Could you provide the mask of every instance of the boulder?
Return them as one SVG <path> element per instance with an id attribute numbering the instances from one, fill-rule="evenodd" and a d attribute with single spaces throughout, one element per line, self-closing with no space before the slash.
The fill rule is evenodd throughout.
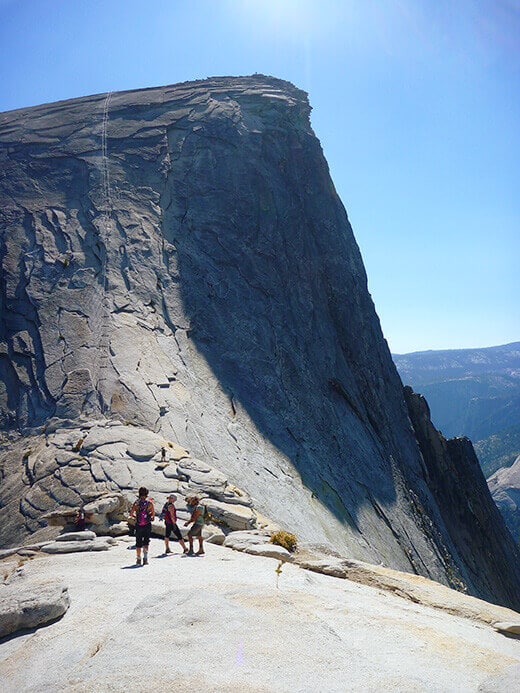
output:
<path id="1" fill-rule="evenodd" d="M 184 458 L 177 464 L 177 472 L 181 477 L 185 477 L 188 481 L 193 493 L 208 494 L 223 493 L 227 485 L 227 479 L 222 473 L 199 460 L 192 458 Z"/>
<path id="2" fill-rule="evenodd" d="M 111 548 L 113 539 L 110 537 L 96 537 L 95 539 L 82 541 L 83 540 L 71 541 L 57 541 L 44 545 L 41 550 L 46 553 L 53 554 L 71 553 L 75 552 L 92 551 L 105 551 Z"/>
<path id="3" fill-rule="evenodd" d="M 96 536 L 95 532 L 84 530 L 86 531 L 71 532 L 65 533 L 57 536 L 55 540 L 57 542 L 69 542 L 90 541 L 95 540 Z"/>
<path id="4" fill-rule="evenodd" d="M 293 556 L 286 548 L 270 543 L 260 543 L 251 545 L 244 549 L 245 552 L 252 555 L 270 557 L 279 559 L 283 561 L 293 561 Z"/>
<path id="5" fill-rule="evenodd" d="M 69 607 L 70 601 L 67 587 L 61 580 L 50 578 L 39 578 L 35 579 L 25 578 L 23 570 L 14 574 L 6 583 L 0 584 L 0 638 L 10 635 L 18 631 L 37 627 L 54 621 L 62 616 Z"/>
<path id="6" fill-rule="evenodd" d="M 120 537 L 128 534 L 129 529 L 127 521 L 123 521 L 118 523 L 114 523 L 105 529 L 105 534 L 111 537 Z"/>
<path id="7" fill-rule="evenodd" d="M 223 491 L 214 491 L 212 494 L 216 499 L 225 503 L 238 504 L 253 507 L 253 502 L 251 496 L 245 491 L 232 484 L 227 484 Z"/>
<path id="8" fill-rule="evenodd" d="M 224 546 L 240 551 L 246 551 L 253 546 L 266 544 L 269 540 L 269 535 L 265 534 L 265 533 L 253 530 L 254 531 L 237 531 L 231 532 L 225 537 Z"/>
<path id="9" fill-rule="evenodd" d="M 228 527 L 235 530 L 245 530 L 254 528 L 256 524 L 256 516 L 252 508 L 236 504 L 225 503 L 212 499 L 204 499 L 204 503 L 213 516 L 219 521 L 224 523 Z"/>
<path id="10" fill-rule="evenodd" d="M 168 441 L 163 447 L 165 448 L 166 452 L 165 456 L 167 461 L 173 460 L 177 461 L 189 456 L 189 452 L 181 446 L 176 443 Z"/>
<path id="11" fill-rule="evenodd" d="M 72 508 L 60 508 L 53 511 L 44 514 L 42 518 L 44 520 L 51 526 L 56 526 L 63 527 L 74 524 L 74 519 L 76 515 L 76 509 Z"/>
<path id="12" fill-rule="evenodd" d="M 203 528 L 203 537 L 205 542 L 218 545 L 223 545 L 225 540 L 225 535 L 221 528 L 211 524 L 207 525 Z"/>
<path id="13" fill-rule="evenodd" d="M 127 502 L 125 498 L 121 493 L 112 495 L 101 497 L 85 506 L 85 512 L 92 517 L 91 521 L 95 524 L 105 524 L 108 519 L 115 519 L 114 515 L 121 518 L 127 512 Z"/>
<path id="14" fill-rule="evenodd" d="M 509 622 L 498 622 L 494 624 L 494 628 L 498 631 L 507 634 L 520 635 L 520 620 L 513 623 Z"/>
<path id="15" fill-rule="evenodd" d="M 134 442 L 128 445 L 127 450 L 128 455 L 134 459 L 138 461 L 142 461 L 151 460 L 157 453 L 157 448 L 153 441 L 147 442 Z"/>

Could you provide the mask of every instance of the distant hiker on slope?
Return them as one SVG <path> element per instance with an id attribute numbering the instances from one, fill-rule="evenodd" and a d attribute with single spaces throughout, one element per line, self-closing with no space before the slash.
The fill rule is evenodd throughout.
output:
<path id="1" fill-rule="evenodd" d="M 130 512 L 130 516 L 135 518 L 136 556 L 136 565 L 141 565 L 141 552 L 143 549 L 143 556 L 142 565 L 148 565 L 148 550 L 151 536 L 152 522 L 155 518 L 155 512 L 153 502 L 147 498 L 149 492 L 146 487 L 139 487 L 139 498 L 133 504 Z"/>
<path id="2" fill-rule="evenodd" d="M 193 523 L 188 532 L 189 548 L 188 555 L 194 555 L 193 548 L 193 538 L 197 536 L 199 544 L 199 549 L 196 555 L 204 555 L 202 531 L 204 524 L 204 507 L 200 503 L 198 496 L 193 496 L 191 497 L 186 497 L 186 501 L 188 509 L 191 513 L 190 519 L 185 522 L 185 526 Z"/>
<path id="3" fill-rule="evenodd" d="M 169 546 L 169 539 L 172 532 L 173 532 L 183 549 L 184 555 L 188 551 L 180 530 L 177 524 L 177 514 L 175 504 L 176 496 L 172 494 L 168 496 L 167 501 L 164 506 L 161 515 L 165 523 L 165 533 L 164 537 L 165 545 L 165 554 L 170 554 L 172 552 Z"/>

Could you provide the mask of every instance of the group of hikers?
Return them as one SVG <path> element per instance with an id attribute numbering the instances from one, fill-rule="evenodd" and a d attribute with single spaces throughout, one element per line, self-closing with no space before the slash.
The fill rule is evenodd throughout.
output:
<path id="1" fill-rule="evenodd" d="M 198 496 L 186 496 L 186 504 L 191 517 L 185 522 L 184 526 L 192 525 L 188 532 L 189 549 L 187 547 L 177 523 L 177 510 L 175 504 L 176 496 L 172 494 L 167 497 L 167 501 L 162 509 L 161 516 L 165 523 L 165 554 L 171 554 L 170 543 L 170 538 L 173 533 L 183 549 L 183 554 L 190 556 L 197 555 L 204 555 L 202 530 L 204 525 L 204 508 L 201 504 Z M 152 529 L 152 523 L 155 518 L 155 511 L 153 501 L 148 498 L 149 490 L 145 487 L 140 487 L 138 493 L 139 497 L 133 504 L 130 511 L 130 516 L 135 522 L 136 565 L 148 565 L 148 553 Z M 194 554 L 193 543 L 195 536 L 198 540 L 198 551 Z"/>

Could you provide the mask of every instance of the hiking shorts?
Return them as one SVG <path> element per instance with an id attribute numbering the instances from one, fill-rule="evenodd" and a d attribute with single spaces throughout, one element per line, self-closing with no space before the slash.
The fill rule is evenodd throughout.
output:
<path id="1" fill-rule="evenodd" d="M 171 536 L 172 530 L 177 540 L 182 540 L 182 535 L 180 530 L 177 524 L 176 523 L 172 524 L 168 523 L 165 523 L 165 538 L 169 538 Z"/>
<path id="2" fill-rule="evenodd" d="M 193 524 L 190 528 L 188 532 L 188 536 L 194 538 L 192 537 L 197 537 L 201 536 L 203 525 L 201 524 Z"/>
<path id="3" fill-rule="evenodd" d="M 135 530 L 136 548 L 148 547 L 150 542 L 151 532 L 152 529 L 151 524 L 148 524 L 144 526 L 136 526 Z"/>

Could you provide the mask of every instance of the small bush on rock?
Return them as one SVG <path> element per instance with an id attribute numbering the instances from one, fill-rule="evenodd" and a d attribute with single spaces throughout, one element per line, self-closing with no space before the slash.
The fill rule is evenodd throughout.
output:
<path id="1" fill-rule="evenodd" d="M 295 535 L 286 531 L 280 530 L 271 535 L 270 540 L 271 543 L 281 546 L 291 552 L 295 551 L 297 544 L 297 539 Z"/>
<path id="2" fill-rule="evenodd" d="M 83 444 L 84 440 L 83 438 L 80 438 L 77 442 L 73 447 L 72 450 L 75 452 L 79 452 Z"/>

